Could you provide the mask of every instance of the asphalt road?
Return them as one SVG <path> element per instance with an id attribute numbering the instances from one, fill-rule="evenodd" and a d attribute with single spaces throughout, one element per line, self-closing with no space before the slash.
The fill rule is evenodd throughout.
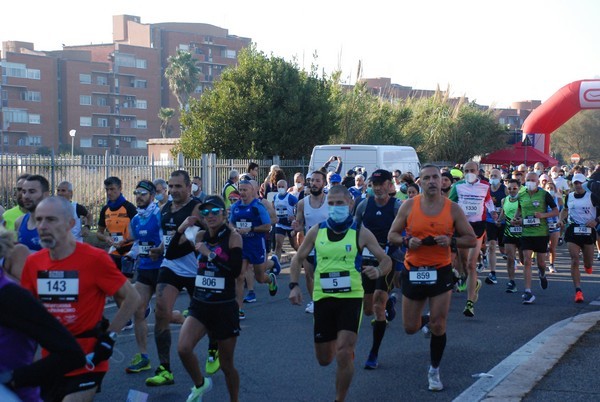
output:
<path id="1" fill-rule="evenodd" d="M 518 269 L 517 284 L 520 291 L 513 294 L 505 294 L 506 273 L 504 260 L 500 259 L 497 273 L 499 281 L 497 285 L 483 285 L 473 318 L 464 317 L 462 312 L 466 299 L 466 293 L 457 293 L 453 295 L 447 330 L 448 341 L 441 367 L 441 378 L 446 388 L 438 394 L 427 391 L 427 372 L 429 360 L 429 340 L 419 333 L 411 336 L 404 333 L 400 314 L 389 325 L 380 350 L 378 370 L 368 371 L 363 369 L 372 339 L 370 317 L 363 317 L 356 353 L 355 374 L 347 401 L 451 401 L 476 381 L 472 374 L 487 372 L 517 349 L 554 323 L 575 315 L 600 309 L 589 302 L 600 298 L 600 266 L 593 275 L 582 274 L 585 303 L 576 305 L 573 301 L 574 291 L 570 278 L 566 246 L 559 247 L 558 273 L 549 276 L 549 288 L 543 292 L 535 279 L 533 291 L 537 298 L 533 305 L 521 305 L 522 269 Z M 247 319 L 241 322 L 242 331 L 237 344 L 235 361 L 240 375 L 240 400 L 248 402 L 270 400 L 275 402 L 334 401 L 335 362 L 328 367 L 320 367 L 315 359 L 312 338 L 312 316 L 304 312 L 304 307 L 292 306 L 287 299 L 289 275 L 285 268 L 279 278 L 280 292 L 274 297 L 270 297 L 266 286 L 260 285 L 256 287 L 258 302 L 246 306 Z M 111 361 L 111 368 L 104 381 L 101 393 L 97 395 L 96 401 L 126 401 L 129 390 L 136 390 L 148 394 L 148 401 L 184 401 L 192 384 L 177 356 L 176 348 L 179 326 L 173 325 L 171 363 L 175 377 L 175 385 L 151 388 L 144 385 L 144 379 L 152 373 L 126 374 L 124 370 L 136 350 L 133 330 L 122 332 L 117 342 L 118 352 Z M 213 375 L 214 387 L 205 397 L 205 401 L 227 401 L 228 397 L 222 372 Z M 153 368 L 157 365 L 151 315 L 149 345 Z M 206 357 L 207 340 L 203 339 L 196 349 L 202 362 Z M 189 299 L 183 292 L 178 299 L 176 308 L 185 309 Z M 114 307 L 107 306 L 107 316 L 114 314 Z M 479 277 L 483 280 L 489 271 L 485 270 Z"/>

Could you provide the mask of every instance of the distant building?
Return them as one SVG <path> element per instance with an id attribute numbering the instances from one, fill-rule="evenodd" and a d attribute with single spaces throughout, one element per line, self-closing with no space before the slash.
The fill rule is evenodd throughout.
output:
<path id="1" fill-rule="evenodd" d="M 113 43 L 75 46 L 64 46 L 60 51 L 35 51 L 33 43 L 13 41 L 2 42 L 0 62 L 2 66 L 2 79 L 0 83 L 2 107 L 0 118 L 0 152 L 19 153 L 33 153 L 42 147 L 70 153 L 71 143 L 70 130 L 76 130 L 74 148 L 88 154 L 101 154 L 108 149 L 112 154 L 146 155 L 147 139 L 161 137 L 158 113 L 161 107 L 179 108 L 164 76 L 168 58 L 181 50 L 190 51 L 198 61 L 201 73 L 200 82 L 193 96 L 198 97 L 216 81 L 226 67 L 236 65 L 239 51 L 251 44 L 251 39 L 230 35 L 226 29 L 202 23 L 172 23 L 142 24 L 138 16 L 121 15 L 113 17 Z M 179 137 L 178 114 L 172 120 L 170 137 Z"/>

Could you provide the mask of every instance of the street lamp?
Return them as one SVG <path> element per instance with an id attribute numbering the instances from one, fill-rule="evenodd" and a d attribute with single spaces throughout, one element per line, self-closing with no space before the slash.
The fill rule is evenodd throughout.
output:
<path id="1" fill-rule="evenodd" d="M 76 134 L 76 130 L 74 129 L 73 129 L 69 131 L 69 135 L 70 135 L 72 139 L 71 156 L 72 157 L 73 157 L 74 147 L 74 139 Z"/>

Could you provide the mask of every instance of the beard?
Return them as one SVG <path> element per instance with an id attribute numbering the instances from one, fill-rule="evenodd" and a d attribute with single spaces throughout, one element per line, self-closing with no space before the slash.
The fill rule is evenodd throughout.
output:
<path id="1" fill-rule="evenodd" d="M 54 249 L 56 246 L 56 240 L 53 238 L 49 238 L 51 239 L 40 239 L 40 244 L 43 248 L 50 249 Z"/>
<path id="2" fill-rule="evenodd" d="M 322 188 L 320 189 L 314 188 L 316 187 L 311 187 L 310 192 L 313 195 L 317 196 L 321 194 L 323 190 Z"/>
<path id="3" fill-rule="evenodd" d="M 441 188 L 442 193 L 447 193 L 451 190 L 451 186 L 445 188 Z"/>

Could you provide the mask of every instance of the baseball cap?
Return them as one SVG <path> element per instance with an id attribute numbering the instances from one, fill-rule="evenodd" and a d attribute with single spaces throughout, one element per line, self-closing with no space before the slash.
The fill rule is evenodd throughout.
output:
<path id="1" fill-rule="evenodd" d="M 544 180 L 549 181 L 550 179 L 548 175 L 547 174 L 543 174 L 541 175 L 540 175 L 539 179 L 540 181 Z"/>
<path id="2" fill-rule="evenodd" d="M 581 173 L 578 173 L 574 174 L 572 180 L 570 181 L 574 183 L 576 182 L 586 183 L 587 179 L 585 175 Z"/>
<path id="3" fill-rule="evenodd" d="M 370 177 L 370 179 L 372 183 L 379 182 L 383 182 L 387 180 L 391 181 L 393 177 L 392 176 L 391 172 L 388 171 L 383 169 L 378 169 L 374 171 Z"/>
<path id="4" fill-rule="evenodd" d="M 142 188 L 146 190 L 152 194 L 155 194 L 156 192 L 156 188 L 154 184 L 151 181 L 147 180 L 142 180 L 137 184 L 136 188 Z"/>
<path id="5" fill-rule="evenodd" d="M 342 180 L 340 175 L 338 174 L 333 174 L 332 176 L 331 174 L 330 181 L 332 183 L 340 183 Z"/>
<path id="6" fill-rule="evenodd" d="M 206 206 L 211 205 L 220 208 L 225 209 L 225 205 L 223 199 L 219 196 L 213 195 L 207 197 L 204 202 L 200 205 L 200 209 L 206 209 Z"/>
<path id="7" fill-rule="evenodd" d="M 450 173 L 454 178 L 461 179 L 463 178 L 463 173 L 460 169 L 454 168 L 455 169 L 451 169 Z"/>

